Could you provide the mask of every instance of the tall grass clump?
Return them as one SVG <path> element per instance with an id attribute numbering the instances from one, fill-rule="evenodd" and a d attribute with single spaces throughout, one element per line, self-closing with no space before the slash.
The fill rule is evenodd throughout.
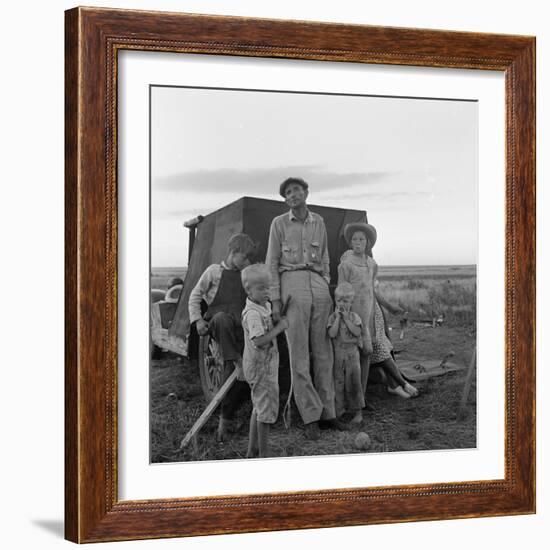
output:
<path id="1" fill-rule="evenodd" d="M 383 297 L 392 304 L 396 305 L 409 312 L 409 320 L 419 320 L 428 322 L 434 318 L 443 318 L 446 325 L 475 326 L 476 318 L 476 282 L 474 277 L 466 278 L 449 279 L 435 278 L 416 279 L 412 278 L 381 280 L 379 284 L 379 290 Z"/>
<path id="2" fill-rule="evenodd" d="M 457 325 L 475 325 L 476 319 L 476 287 L 474 279 L 473 284 L 465 284 L 457 282 L 447 281 L 439 285 L 435 285 L 428 290 L 429 303 L 433 316 L 444 315 L 446 323 Z"/>

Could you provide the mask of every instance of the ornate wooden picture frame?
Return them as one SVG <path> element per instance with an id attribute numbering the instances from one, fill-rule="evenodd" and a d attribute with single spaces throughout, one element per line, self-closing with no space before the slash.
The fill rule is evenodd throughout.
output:
<path id="1" fill-rule="evenodd" d="M 535 41 L 533 37 L 242 18 L 88 8 L 76 8 L 66 12 L 66 168 L 66 388 L 65 392 L 66 476 L 66 539 L 77 542 L 91 542 L 337 526 L 534 513 L 535 509 Z M 327 61 L 489 70 L 505 73 L 506 114 L 505 387 L 505 478 L 465 482 L 208 497 L 129 501 L 118 500 L 117 257 L 117 55 L 122 50 L 134 50 Z"/>

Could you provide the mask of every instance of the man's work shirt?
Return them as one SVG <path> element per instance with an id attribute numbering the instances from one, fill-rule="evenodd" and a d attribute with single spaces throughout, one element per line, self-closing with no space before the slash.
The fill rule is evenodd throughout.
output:
<path id="1" fill-rule="evenodd" d="M 271 224 L 266 262 L 271 272 L 271 300 L 280 300 L 280 272 L 308 269 L 318 272 L 329 283 L 330 279 L 328 247 L 326 230 L 323 218 L 319 215 L 308 210 L 306 218 L 303 222 L 294 216 L 291 209 L 289 212 L 274 218 Z"/>
<path id="2" fill-rule="evenodd" d="M 189 296 L 188 306 L 189 314 L 190 324 L 197 321 L 202 318 L 201 309 L 201 300 L 205 300 L 208 306 L 211 304 L 218 290 L 223 269 L 229 269 L 223 260 L 220 264 L 212 264 L 202 274 Z"/>

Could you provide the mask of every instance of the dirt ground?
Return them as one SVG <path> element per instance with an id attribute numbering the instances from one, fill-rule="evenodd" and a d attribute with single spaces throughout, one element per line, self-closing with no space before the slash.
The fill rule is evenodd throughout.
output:
<path id="1" fill-rule="evenodd" d="M 309 441 L 304 437 L 303 426 L 295 405 L 292 406 L 292 426 L 286 430 L 280 415 L 271 432 L 270 439 L 271 452 L 275 456 L 303 456 L 368 452 L 387 452 L 470 448 L 476 447 L 476 385 L 474 377 L 464 414 L 457 418 L 459 403 L 462 395 L 467 368 L 475 343 L 475 331 L 467 327 L 437 327 L 414 325 L 407 330 L 403 340 L 393 341 L 398 360 L 411 360 L 442 359 L 450 351 L 454 352 L 453 363 L 465 366 L 462 370 L 431 378 L 416 384 L 421 393 L 417 398 L 405 400 L 388 394 L 385 387 L 375 384 L 369 386 L 367 396 L 376 411 L 364 413 L 363 424 L 352 431 L 341 432 L 330 430 L 322 431 L 320 441 Z M 202 392 L 196 363 L 166 352 L 161 359 L 152 361 L 151 372 L 151 462 L 171 462 L 245 458 L 247 446 L 250 404 L 244 405 L 237 414 L 229 442 L 218 443 L 215 436 L 219 413 L 214 413 L 193 443 L 183 451 L 178 450 L 180 442 L 206 406 Z M 355 449 L 354 442 L 358 430 L 368 433 L 372 443 L 367 451 Z M 288 372 L 281 372 L 281 410 L 288 394 Z M 394 335 L 399 333 L 398 323 L 393 319 Z"/>

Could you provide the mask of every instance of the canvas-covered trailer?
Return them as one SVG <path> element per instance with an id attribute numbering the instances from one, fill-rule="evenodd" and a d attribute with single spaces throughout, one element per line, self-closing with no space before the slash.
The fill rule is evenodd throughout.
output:
<path id="1" fill-rule="evenodd" d="M 207 337 L 199 339 L 195 331 L 191 330 L 188 311 L 189 295 L 203 272 L 210 264 L 219 262 L 226 257 L 228 239 L 233 235 L 240 232 L 247 233 L 258 245 L 255 261 L 265 261 L 270 226 L 273 218 L 289 210 L 284 201 L 279 201 L 249 197 L 243 197 L 205 216 L 200 216 L 184 224 L 189 230 L 189 261 L 183 289 L 177 305 L 165 306 L 161 303 L 152 306 L 152 338 L 155 345 L 185 356 L 198 356 L 202 384 L 206 397 L 211 397 L 220 385 L 222 367 L 217 356 L 216 344 Z M 367 222 L 367 215 L 365 211 L 312 205 L 307 205 L 310 210 L 322 216 L 327 230 L 330 263 L 331 285 L 335 286 L 337 278 L 337 268 L 341 254 L 347 249 L 343 234 L 344 227 L 350 222 Z"/>

